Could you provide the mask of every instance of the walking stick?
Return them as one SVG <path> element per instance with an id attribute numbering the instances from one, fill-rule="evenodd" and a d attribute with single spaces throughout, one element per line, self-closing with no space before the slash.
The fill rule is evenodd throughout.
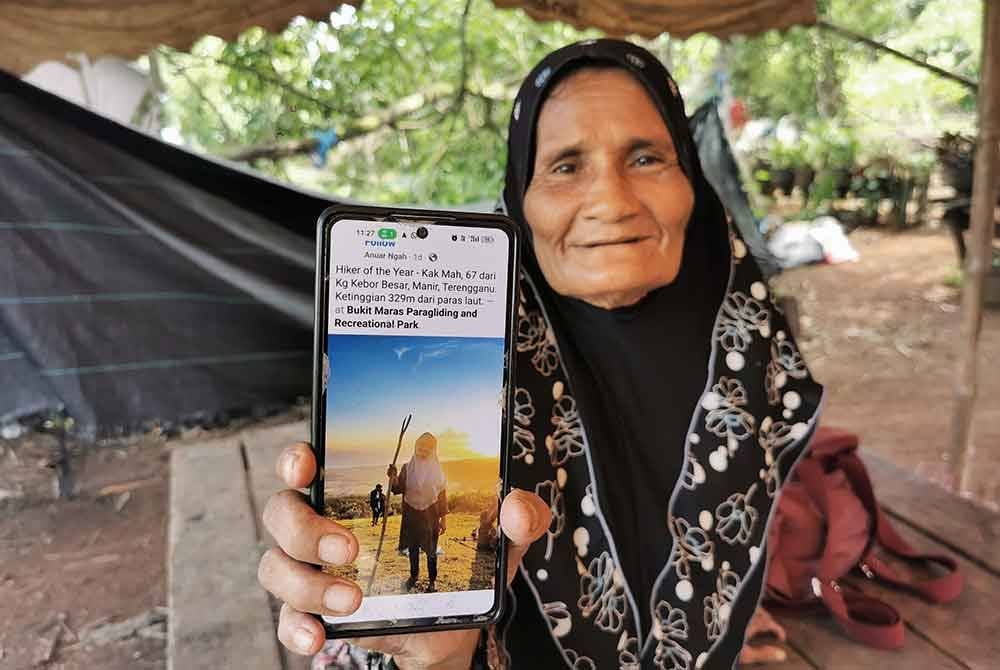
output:
<path id="1" fill-rule="evenodd" d="M 365 594 L 370 594 L 375 577 L 380 556 L 383 546 L 387 523 L 387 518 L 390 507 L 392 491 L 392 485 L 391 478 L 387 477 L 388 481 L 387 484 L 385 510 L 383 514 L 381 532 L 377 550 L 375 555 L 371 573 L 369 577 Z M 404 435 L 411 421 L 412 414 L 408 414 L 402 423 L 398 441 L 392 463 L 393 468 L 395 467 L 401 447 L 401 443 Z"/>

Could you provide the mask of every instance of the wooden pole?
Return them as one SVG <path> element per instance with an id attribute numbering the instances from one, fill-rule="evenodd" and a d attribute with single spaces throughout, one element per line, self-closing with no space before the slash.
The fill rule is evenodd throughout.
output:
<path id="1" fill-rule="evenodd" d="M 380 557 L 382 551 L 391 501 L 392 491 L 392 479 L 388 478 L 385 496 L 385 508 L 383 512 L 382 524 L 380 534 L 379 543 L 374 557 L 372 570 L 368 580 L 366 589 L 364 595 L 370 595 L 375 578 Z M 396 449 L 392 462 L 392 467 L 395 468 L 400 450 L 403 437 L 409 425 L 412 418 L 412 414 L 408 414 L 404 419 L 402 423 Z"/>
<path id="2" fill-rule="evenodd" d="M 978 341 L 981 329 L 985 280 L 991 269 L 994 214 L 1000 175 L 1000 4 L 994 0 L 983 0 L 983 33 L 982 62 L 978 104 L 979 128 L 976 150 L 968 248 L 961 308 L 961 320 L 952 430 L 953 476 L 960 492 L 969 492 L 976 459 L 972 431 L 973 414 L 977 388 Z"/>

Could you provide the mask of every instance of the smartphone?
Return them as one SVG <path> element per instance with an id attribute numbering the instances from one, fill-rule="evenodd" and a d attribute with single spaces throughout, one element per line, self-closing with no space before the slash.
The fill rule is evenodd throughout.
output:
<path id="1" fill-rule="evenodd" d="M 323 212 L 318 225 L 312 442 L 319 467 L 310 495 L 315 510 L 350 529 L 361 544 L 354 564 L 325 570 L 359 583 L 364 595 L 359 609 L 349 616 L 321 617 L 329 637 L 393 634 L 488 625 L 498 619 L 506 590 L 506 545 L 498 524 L 499 501 L 505 496 L 512 388 L 512 330 L 516 303 L 517 227 L 509 218 L 491 214 L 338 205 Z"/>

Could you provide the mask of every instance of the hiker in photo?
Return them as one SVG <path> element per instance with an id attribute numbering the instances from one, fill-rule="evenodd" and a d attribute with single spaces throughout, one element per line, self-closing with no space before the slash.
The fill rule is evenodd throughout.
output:
<path id="1" fill-rule="evenodd" d="M 418 579 L 420 550 L 426 554 L 428 577 L 427 593 L 436 591 L 438 538 L 446 529 L 447 504 L 446 479 L 437 455 L 437 438 L 432 434 L 426 431 L 415 440 L 413 457 L 397 472 L 395 465 L 390 465 L 387 472 L 390 482 L 390 493 L 403 494 L 402 513 L 399 544 L 409 553 L 410 575 L 406 585 L 408 591 L 414 588 Z"/>
<path id="2" fill-rule="evenodd" d="M 390 654 L 399 668 L 470 667 L 729 670 L 739 664 L 783 660 L 787 652 L 774 645 L 743 644 L 762 631 L 784 634 L 757 604 L 763 592 L 769 522 L 788 476 L 814 431 L 821 395 L 755 261 L 702 170 L 677 83 L 652 53 L 626 41 L 599 38 L 571 45 L 547 55 L 526 77 L 511 108 L 505 186 L 498 205 L 521 227 L 523 240 L 516 338 L 513 448 L 507 474 L 512 490 L 501 503 L 500 525 L 508 540 L 510 602 L 505 621 L 483 631 L 454 631 L 360 639 L 357 646 Z M 362 593 L 276 553 L 264 559 L 265 586 L 287 603 L 279 621 L 279 639 L 301 653 L 315 652 L 323 644 L 323 627 L 305 612 L 355 612 Z M 307 509 L 305 502 L 270 517 L 273 528 L 294 524 L 297 538 L 336 535 L 345 539 L 344 565 L 355 561 L 356 547 L 350 533 Z M 292 487 L 311 481 L 316 465 L 307 444 L 288 448 L 286 482 Z M 310 593 L 343 587 L 343 598 L 325 604 L 297 598 L 300 575 L 310 575 Z M 285 548 L 305 562 L 322 562 L 312 546 Z"/>
<path id="3" fill-rule="evenodd" d="M 372 519 L 371 524 L 373 527 L 378 523 L 379 519 L 385 515 L 385 503 L 386 499 L 381 484 L 376 484 L 375 488 L 370 492 L 369 499 L 369 503 L 372 513 Z"/>

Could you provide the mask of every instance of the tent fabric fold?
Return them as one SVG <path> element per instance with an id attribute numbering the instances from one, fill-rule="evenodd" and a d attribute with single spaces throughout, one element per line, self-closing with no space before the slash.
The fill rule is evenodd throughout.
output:
<path id="1" fill-rule="evenodd" d="M 65 60 L 73 53 L 86 53 L 91 59 L 110 54 L 132 59 L 163 43 L 185 51 L 201 36 L 209 34 L 229 40 L 254 25 L 273 32 L 283 29 L 296 15 L 321 20 L 343 4 L 361 5 L 361 0 L 203 0 L 163 0 L 140 2 L 125 0 L 8 0 L 0 4 L 0 69 L 20 75 L 44 60 Z M 580 28 L 598 28 L 612 35 L 639 35 L 650 38 L 665 32 L 681 39 L 700 32 L 722 37 L 738 34 L 753 34 L 772 29 L 784 29 L 797 24 L 812 25 L 817 19 L 815 0 L 493 0 L 500 9 L 520 8 L 537 21 L 560 20 Z"/>
<path id="2" fill-rule="evenodd" d="M 38 63 L 50 60 L 64 61 L 71 53 L 85 53 L 92 59 L 107 55 L 135 58 L 162 44 L 186 51 L 200 36 L 213 35 L 229 41 L 250 27 L 259 26 L 271 32 L 281 31 L 296 15 L 322 20 L 343 4 L 357 5 L 361 2 L 321 0 L 162 0 L 139 2 L 132 0 L 5 0 L 0 7 L 0 69 L 21 75 Z"/>
<path id="3" fill-rule="evenodd" d="M 597 28 L 611 35 L 621 36 L 635 34 L 650 38 L 665 32 L 676 38 L 685 38 L 698 33 L 707 33 L 719 37 L 726 37 L 737 34 L 750 35 L 773 29 L 785 29 L 795 25 L 811 25 L 817 22 L 816 4 L 814 0 L 493 0 L 496 6 L 502 8 L 521 8 L 536 21 L 559 20 L 579 28 Z"/>

